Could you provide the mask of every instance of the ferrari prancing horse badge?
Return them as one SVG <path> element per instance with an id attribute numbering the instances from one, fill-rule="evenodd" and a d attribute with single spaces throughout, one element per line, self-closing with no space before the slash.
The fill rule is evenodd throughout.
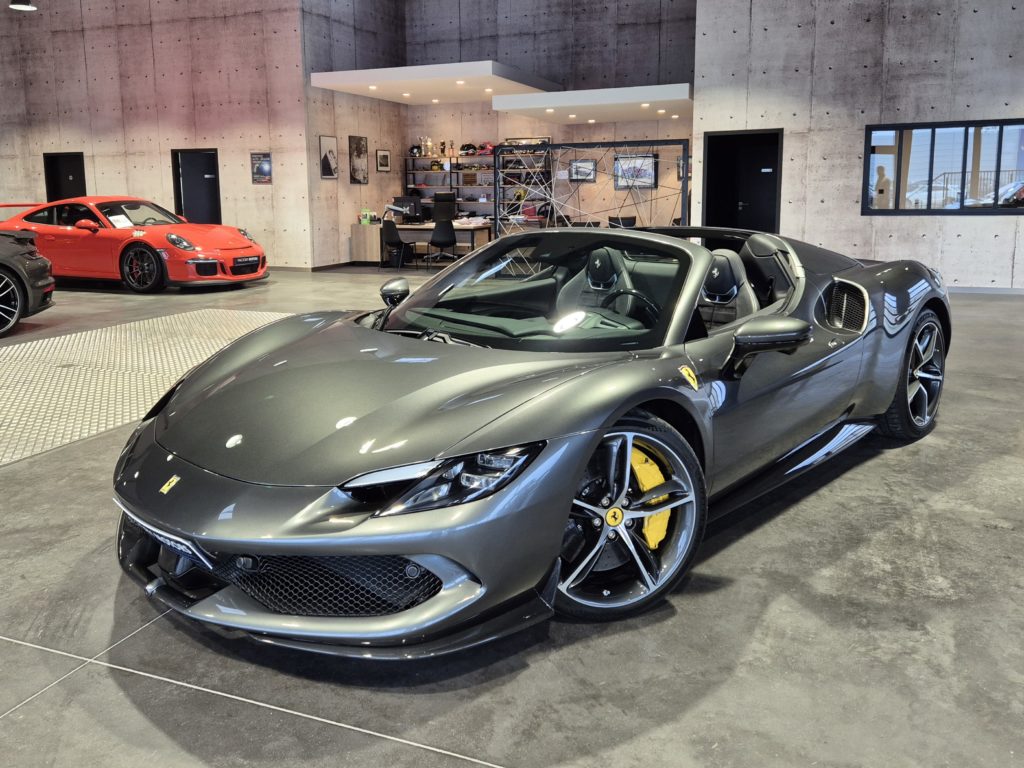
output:
<path id="1" fill-rule="evenodd" d="M 685 365 L 679 367 L 678 370 L 683 377 L 691 386 L 695 391 L 698 390 L 698 380 L 695 373 L 691 367 Z"/>

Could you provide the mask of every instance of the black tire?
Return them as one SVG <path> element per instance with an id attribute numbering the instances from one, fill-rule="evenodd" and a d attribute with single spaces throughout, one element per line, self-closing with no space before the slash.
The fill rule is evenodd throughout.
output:
<path id="1" fill-rule="evenodd" d="M 26 306 L 26 296 L 19 280 L 14 274 L 5 269 L 0 268 L 0 337 L 4 336 L 15 328 L 24 315 Z"/>
<path id="2" fill-rule="evenodd" d="M 945 372 L 946 341 L 941 321 L 934 311 L 927 309 L 920 313 L 912 331 L 901 367 L 900 375 L 893 401 L 880 420 L 879 429 L 881 433 L 891 438 L 904 441 L 913 441 L 924 437 L 935 427 Z M 931 354 L 926 351 L 934 343 Z M 925 351 L 921 350 L 925 341 Z"/>
<path id="3" fill-rule="evenodd" d="M 707 514 L 707 500 L 702 468 L 692 448 L 670 424 L 646 411 L 634 410 L 622 418 L 603 438 L 577 487 L 563 541 L 560 581 L 556 592 L 555 609 L 559 614 L 592 621 L 614 620 L 640 613 L 660 601 L 677 586 L 692 564 L 704 532 Z M 635 448 L 656 467 L 661 480 L 645 489 L 632 459 Z M 648 520 L 659 516 L 665 522 L 662 539 L 649 546 Z M 646 505 L 641 504 L 643 495 L 658 487 L 672 488 L 670 494 L 651 499 Z M 624 461 L 623 447 L 629 448 L 628 470 Z M 666 510 L 651 516 L 650 510 Z"/>
<path id="4" fill-rule="evenodd" d="M 142 243 L 132 243 L 123 251 L 120 261 L 120 272 L 123 281 L 128 288 L 137 293 L 154 293 L 164 290 L 166 286 L 166 276 L 163 263 L 158 254 L 150 247 Z"/>

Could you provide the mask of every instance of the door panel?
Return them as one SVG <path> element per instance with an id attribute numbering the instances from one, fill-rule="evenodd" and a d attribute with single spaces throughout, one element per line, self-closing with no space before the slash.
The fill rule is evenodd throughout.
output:
<path id="1" fill-rule="evenodd" d="M 704 223 L 709 226 L 730 227 L 777 233 L 779 214 L 779 187 L 781 132 L 745 132 L 734 134 L 705 134 L 705 166 Z"/>
<path id="2" fill-rule="evenodd" d="M 97 215 L 86 206 L 79 204 L 56 205 L 56 226 L 46 228 L 47 232 L 43 233 L 45 250 L 41 245 L 40 250 L 55 263 L 54 273 L 69 276 L 112 277 L 110 268 L 111 230 L 101 229 L 96 232 L 74 228 L 75 221 L 88 219 L 104 226 Z"/>
<path id="3" fill-rule="evenodd" d="M 222 224 L 219 185 L 218 159 L 216 150 L 176 150 L 173 154 L 173 168 L 177 176 L 175 182 L 175 192 L 176 212 L 184 216 L 192 223 Z"/>
<path id="4" fill-rule="evenodd" d="M 49 153 L 44 155 L 44 170 L 47 198 L 48 202 L 87 195 L 85 178 L 84 157 L 83 153 Z"/>

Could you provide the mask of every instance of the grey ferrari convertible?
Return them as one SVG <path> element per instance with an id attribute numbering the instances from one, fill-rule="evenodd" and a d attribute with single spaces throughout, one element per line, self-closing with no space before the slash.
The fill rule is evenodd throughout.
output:
<path id="1" fill-rule="evenodd" d="M 899 440 L 917 440 L 935 426 L 951 332 L 949 304 L 939 273 L 916 262 L 867 263 L 779 236 L 735 230 L 671 227 L 659 230 L 547 229 L 500 238 L 439 273 L 412 295 L 401 277 L 384 285 L 380 311 L 316 312 L 290 317 L 243 337 L 187 374 L 152 408 L 127 442 L 114 471 L 115 500 L 121 512 L 116 548 L 121 566 L 153 598 L 189 618 L 269 644 L 366 658 L 414 658 L 465 649 L 559 614 L 595 620 L 620 618 L 651 607 L 678 584 L 694 560 L 707 521 L 824 462 L 874 429 Z"/>

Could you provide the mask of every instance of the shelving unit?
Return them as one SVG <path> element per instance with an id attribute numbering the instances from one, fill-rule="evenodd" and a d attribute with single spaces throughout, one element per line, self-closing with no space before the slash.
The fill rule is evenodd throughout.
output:
<path id="1" fill-rule="evenodd" d="M 502 144 L 495 148 L 494 210 L 495 232 L 497 236 L 544 224 L 537 214 L 537 208 L 550 200 L 552 193 L 552 181 L 550 147 L 546 144 L 512 145 Z"/>
<path id="2" fill-rule="evenodd" d="M 449 157 L 405 157 L 405 194 L 411 194 L 417 191 L 423 193 L 422 206 L 429 207 L 433 205 L 433 194 L 438 191 L 455 192 L 458 209 L 475 215 L 486 215 L 492 212 L 494 205 L 492 194 L 494 182 L 494 157 L 489 155 L 471 156 L 473 155 Z M 449 163 L 449 170 L 437 170 L 430 167 L 432 163 Z"/>

